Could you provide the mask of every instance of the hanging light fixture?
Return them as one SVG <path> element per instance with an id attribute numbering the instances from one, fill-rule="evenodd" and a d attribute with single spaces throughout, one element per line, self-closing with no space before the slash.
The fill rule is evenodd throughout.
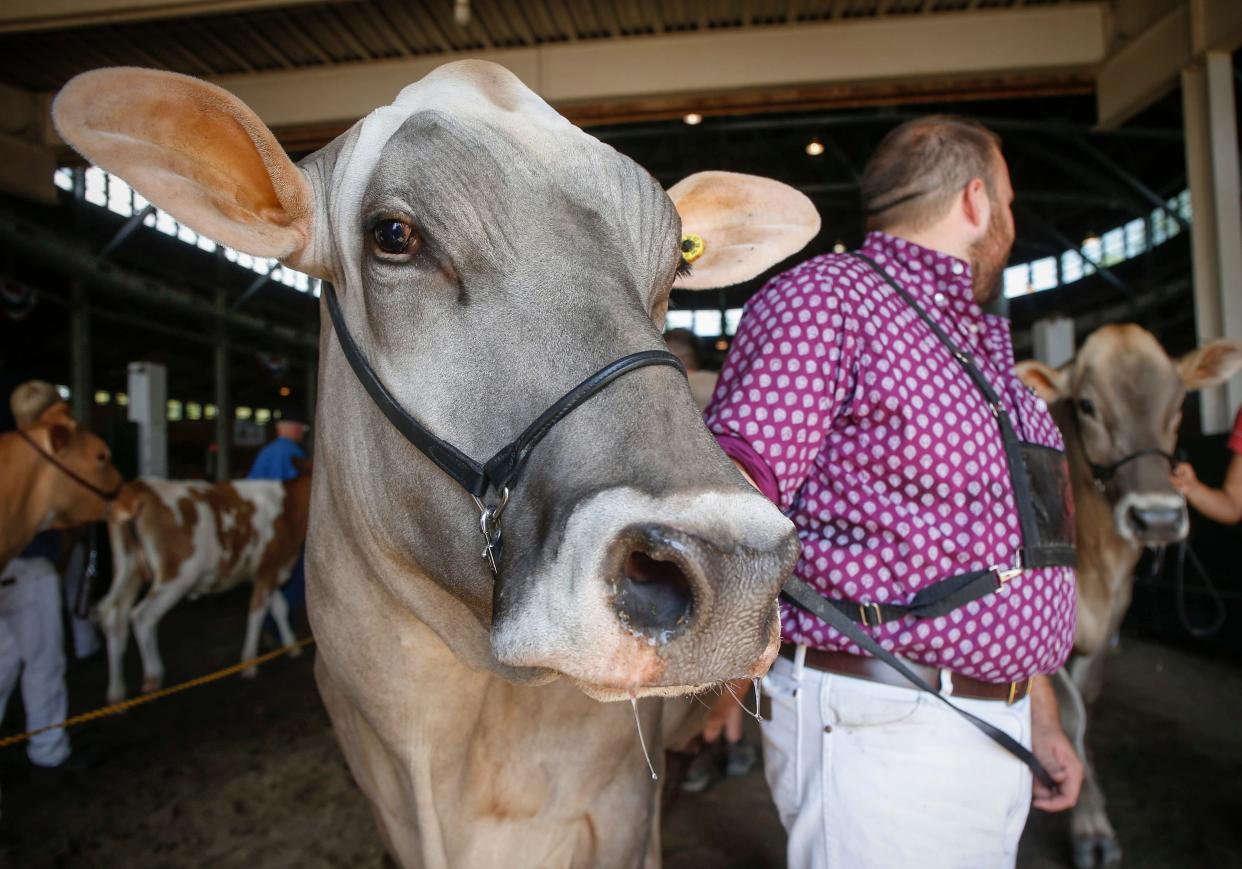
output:
<path id="1" fill-rule="evenodd" d="M 832 247 L 832 251 L 838 254 L 846 252 L 847 248 L 843 241 L 837 240 Z"/>
<path id="2" fill-rule="evenodd" d="M 805 147 L 805 151 L 808 156 L 816 157 L 822 155 L 825 149 L 823 144 L 817 138 L 813 138 Z"/>
<path id="3" fill-rule="evenodd" d="M 688 125 L 693 126 L 700 124 L 704 117 L 698 113 L 691 112 L 684 115 L 683 118 L 684 123 Z"/>

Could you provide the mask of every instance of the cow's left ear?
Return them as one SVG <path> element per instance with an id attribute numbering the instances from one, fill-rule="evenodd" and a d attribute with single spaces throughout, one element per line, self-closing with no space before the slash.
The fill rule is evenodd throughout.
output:
<path id="1" fill-rule="evenodd" d="M 1032 389 L 1047 403 L 1051 404 L 1069 395 L 1069 374 L 1068 367 L 1057 369 L 1037 360 L 1027 360 L 1016 364 L 1015 371 L 1018 377 L 1024 384 Z"/>
<path id="2" fill-rule="evenodd" d="M 706 171 L 689 176 L 667 190 L 682 220 L 682 254 L 689 266 L 689 273 L 679 276 L 673 287 L 684 289 L 709 289 L 730 286 L 749 280 L 803 248 L 820 230 L 820 218 L 812 202 L 802 193 L 787 185 L 767 178 L 721 171 Z"/>
<path id="3" fill-rule="evenodd" d="M 1178 370 L 1186 387 L 1190 391 L 1217 386 L 1226 381 L 1242 368 L 1242 342 L 1226 339 L 1217 339 L 1188 353 L 1177 361 Z"/>

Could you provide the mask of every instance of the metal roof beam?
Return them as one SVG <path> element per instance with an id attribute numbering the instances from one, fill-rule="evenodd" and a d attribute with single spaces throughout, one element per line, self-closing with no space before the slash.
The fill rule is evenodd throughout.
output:
<path id="1" fill-rule="evenodd" d="M 268 8 L 332 2 L 352 2 L 352 0 L 125 0 L 124 4 L 113 0 L 5 0 L 0 5 L 0 33 L 74 28 L 92 25 L 254 11 Z"/>
<path id="2" fill-rule="evenodd" d="M 472 55 L 504 64 L 552 104 L 568 109 L 585 104 L 827 84 L 862 86 L 897 80 L 922 80 L 929 76 L 972 77 L 1087 74 L 1105 57 L 1108 36 L 1107 3 L 1090 2 L 951 15 L 906 16 L 570 43 L 485 51 Z M 244 99 L 272 128 L 351 121 L 362 116 L 449 59 L 441 56 L 322 68 L 219 77 L 216 81 Z M 721 58 L 736 58 L 739 62 L 721 63 Z"/>
<path id="3" fill-rule="evenodd" d="M 10 212 L 0 211 L 0 247 L 31 258 L 45 266 L 82 281 L 87 285 L 150 304 L 179 310 L 208 321 L 218 321 L 275 338 L 298 347 L 313 348 L 318 346 L 317 336 L 313 333 L 264 318 L 235 311 L 221 311 L 209 300 L 133 270 L 101 260 L 85 246 L 66 241 L 64 237 L 35 224 L 22 220 Z"/>

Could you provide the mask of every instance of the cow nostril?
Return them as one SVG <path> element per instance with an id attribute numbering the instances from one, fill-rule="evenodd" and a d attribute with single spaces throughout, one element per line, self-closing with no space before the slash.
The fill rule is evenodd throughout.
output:
<path id="1" fill-rule="evenodd" d="M 690 580 L 680 566 L 674 562 L 655 558 L 645 552 L 635 550 L 628 553 L 615 583 L 614 606 L 622 621 L 632 629 L 666 640 L 681 632 L 689 622 L 693 601 Z"/>
<path id="2" fill-rule="evenodd" d="M 1162 540 L 1171 534 L 1175 534 L 1183 527 L 1185 514 L 1183 509 L 1175 507 L 1145 508 L 1131 507 L 1127 514 L 1131 525 L 1138 534 L 1159 536 Z"/>

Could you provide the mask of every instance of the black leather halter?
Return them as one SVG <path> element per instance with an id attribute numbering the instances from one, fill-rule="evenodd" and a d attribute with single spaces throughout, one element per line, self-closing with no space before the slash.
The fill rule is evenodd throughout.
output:
<path id="1" fill-rule="evenodd" d="M 1147 456 L 1154 456 L 1164 459 L 1168 464 L 1171 471 L 1181 460 L 1177 455 L 1156 447 L 1144 448 L 1128 454 L 1109 464 L 1099 464 L 1092 461 L 1086 454 L 1085 444 L 1082 435 L 1082 423 L 1076 401 L 1071 403 L 1072 416 L 1079 438 L 1079 442 L 1097 488 L 1101 490 L 1110 482 L 1124 465 Z"/>
<path id="2" fill-rule="evenodd" d="M 510 489 L 517 483 L 533 449 L 555 424 L 618 378 L 638 368 L 653 365 L 670 365 L 685 373 L 684 365 L 673 353 L 661 350 L 641 351 L 624 356 L 588 377 L 555 402 L 526 428 L 519 436 L 484 463 L 479 463 L 448 442 L 433 434 L 401 406 L 379 379 L 349 332 L 332 283 L 324 282 L 322 288 L 329 314 L 341 348 L 354 373 L 379 409 L 407 440 L 470 494 L 480 512 L 480 529 L 486 542 L 483 555 L 495 575 L 500 554 L 500 516 L 508 501 Z M 484 503 L 490 489 L 498 499 L 492 504 Z"/>
<path id="3" fill-rule="evenodd" d="M 111 491 L 102 489 L 84 478 L 66 466 L 45 450 L 30 437 L 25 431 L 19 430 L 14 432 L 43 458 L 68 477 L 100 498 L 107 503 L 115 500 L 119 493 L 121 487 L 120 483 Z"/>

